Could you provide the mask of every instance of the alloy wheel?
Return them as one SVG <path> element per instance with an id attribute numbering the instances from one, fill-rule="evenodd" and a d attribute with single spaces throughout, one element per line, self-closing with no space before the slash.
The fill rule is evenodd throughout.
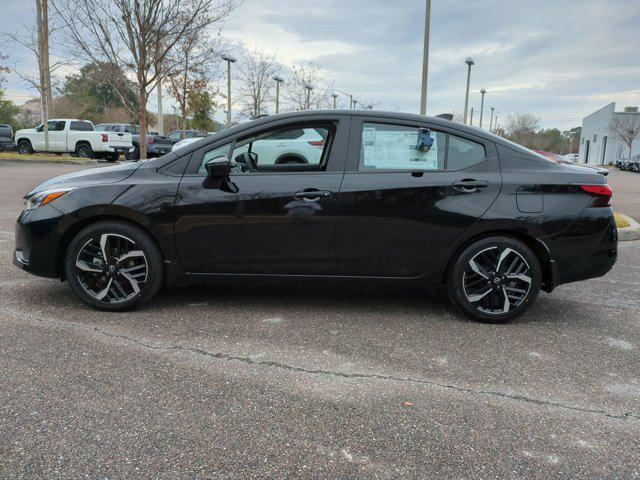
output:
<path id="1" fill-rule="evenodd" d="M 148 263 L 144 252 L 137 247 L 135 242 L 129 238 L 115 233 L 104 233 L 87 241 L 80 250 L 75 260 L 75 270 L 78 281 L 87 294 L 96 300 L 109 303 L 117 303 L 127 301 L 139 294 L 147 279 L 148 273 Z"/>
<path id="2" fill-rule="evenodd" d="M 527 296 L 531 288 L 532 278 L 530 266 L 522 255 L 512 248 L 506 247 L 493 246 L 482 250 L 470 259 L 467 264 L 463 276 L 463 289 L 468 302 L 476 309 L 486 314 L 500 315 L 505 314 L 519 307 Z"/>

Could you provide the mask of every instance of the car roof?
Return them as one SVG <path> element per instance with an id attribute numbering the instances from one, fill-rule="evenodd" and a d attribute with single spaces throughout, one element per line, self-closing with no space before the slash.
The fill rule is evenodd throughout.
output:
<path id="1" fill-rule="evenodd" d="M 233 131 L 238 131 L 261 125 L 266 125 L 275 120 L 281 120 L 294 119 L 298 117 L 321 116 L 345 116 L 375 118 L 415 122 L 427 122 L 434 125 L 455 129 L 463 133 L 467 133 L 502 145 L 513 150 L 515 144 L 503 138 L 479 128 L 463 124 L 442 118 L 409 113 L 383 111 L 363 110 L 350 110 L 332 109 L 330 110 L 312 110 L 293 112 L 288 112 L 262 117 L 254 120 L 248 123 L 238 124 L 232 127 Z"/>

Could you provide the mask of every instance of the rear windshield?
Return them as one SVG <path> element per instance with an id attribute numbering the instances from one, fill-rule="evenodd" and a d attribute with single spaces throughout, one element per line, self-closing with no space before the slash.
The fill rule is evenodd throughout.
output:
<path id="1" fill-rule="evenodd" d="M 0 125 L 0 136 L 4 136 L 11 137 L 12 135 L 12 130 L 10 126 L 2 125 Z"/>
<path id="2" fill-rule="evenodd" d="M 92 123 L 87 121 L 72 121 L 70 124 L 70 130 L 75 131 L 94 131 L 94 127 Z"/>

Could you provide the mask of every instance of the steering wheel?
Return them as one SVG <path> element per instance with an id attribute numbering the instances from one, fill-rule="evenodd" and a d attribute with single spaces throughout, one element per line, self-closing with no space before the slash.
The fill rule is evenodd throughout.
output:
<path id="1" fill-rule="evenodd" d="M 236 158 L 236 160 L 239 163 L 244 164 L 250 172 L 258 172 L 257 161 L 257 155 L 252 152 L 245 152 L 240 155 L 240 159 Z"/>

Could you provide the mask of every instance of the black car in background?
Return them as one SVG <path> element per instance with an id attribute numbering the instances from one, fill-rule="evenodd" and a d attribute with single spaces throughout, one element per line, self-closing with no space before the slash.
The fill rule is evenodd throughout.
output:
<path id="1" fill-rule="evenodd" d="M 0 124 L 0 151 L 14 150 L 14 144 L 13 131 L 11 126 L 4 124 Z"/>
<path id="2" fill-rule="evenodd" d="M 17 222 L 14 264 L 34 274 L 68 280 L 73 291 L 88 304 L 104 310 L 123 310 L 147 303 L 162 286 L 248 278 L 289 280 L 341 278 L 353 281 L 384 281 L 430 288 L 442 287 L 459 310 L 481 321 L 504 322 L 526 311 L 542 289 L 549 292 L 561 284 L 604 275 L 614 265 L 617 255 L 617 232 L 610 203 L 612 192 L 605 177 L 590 169 L 558 163 L 482 130 L 441 119 L 407 114 L 343 111 L 316 111 L 277 115 L 236 126 L 154 160 L 87 170 L 58 177 L 41 184 L 25 196 L 26 205 Z M 289 148 L 287 132 L 296 129 L 323 131 L 320 140 L 309 140 L 304 163 L 276 163 L 272 157 Z"/>
<path id="3" fill-rule="evenodd" d="M 120 123 L 103 123 L 95 126 L 95 131 L 103 131 L 123 133 L 131 133 L 134 150 L 125 154 L 125 157 L 129 160 L 136 160 L 140 158 L 140 127 L 136 125 Z M 147 157 L 151 158 L 161 156 L 171 151 L 173 143 L 167 136 L 160 135 L 156 132 L 148 132 L 146 136 L 147 140 Z M 117 161 L 117 156 L 108 157 L 108 161 Z"/>
<path id="4" fill-rule="evenodd" d="M 171 132 L 168 136 L 172 143 L 176 143 L 181 140 L 189 138 L 202 138 L 210 135 L 206 132 L 195 130 L 176 130 Z"/>

